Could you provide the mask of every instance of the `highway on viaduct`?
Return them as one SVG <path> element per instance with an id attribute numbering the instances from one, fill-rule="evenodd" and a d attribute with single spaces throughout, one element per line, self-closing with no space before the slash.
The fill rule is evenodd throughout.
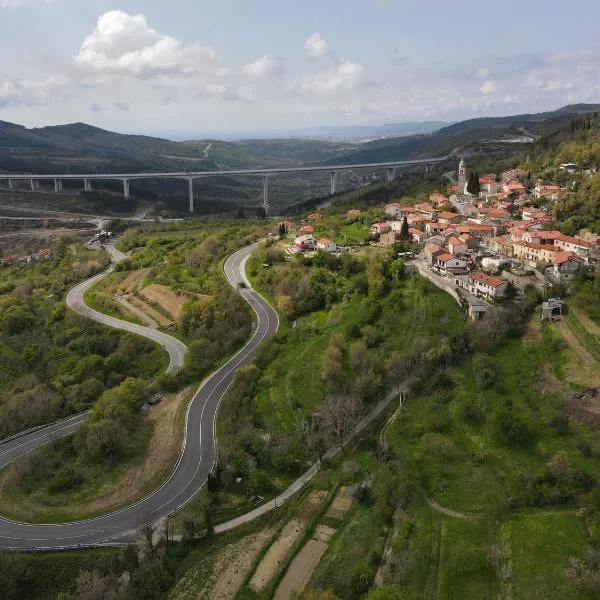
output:
<path id="1" fill-rule="evenodd" d="M 263 206 L 267 215 L 269 211 L 269 177 L 284 174 L 299 174 L 315 172 L 327 172 L 330 176 L 330 194 L 334 195 L 337 191 L 337 177 L 340 172 L 361 169 L 372 169 L 385 168 L 387 172 L 387 182 L 395 180 L 397 169 L 406 166 L 424 165 L 427 169 L 433 165 L 447 161 L 459 152 L 461 148 L 455 148 L 447 156 L 397 161 L 291 167 L 276 167 L 264 169 L 231 169 L 215 171 L 173 172 L 124 173 L 62 174 L 20 174 L 0 173 L 0 180 L 8 180 L 10 189 L 14 189 L 15 182 L 26 180 L 30 182 L 31 189 L 35 191 L 40 188 L 40 181 L 54 181 L 54 192 L 61 192 L 63 188 L 63 180 L 82 180 L 84 184 L 84 191 L 88 192 L 92 191 L 92 181 L 113 180 L 121 181 L 123 185 L 123 194 L 126 199 L 130 197 L 130 180 L 167 179 L 178 179 L 187 180 L 188 184 L 189 206 L 190 213 L 194 213 L 194 180 L 203 178 L 219 176 L 258 176 L 262 177 L 263 193 Z"/>
<path id="2" fill-rule="evenodd" d="M 234 357 L 204 380 L 190 403 L 186 416 L 184 446 L 178 462 L 168 480 L 158 489 L 140 501 L 125 508 L 100 517 L 62 524 L 27 524 L 0 518 L 0 549 L 44 549 L 133 542 L 144 524 L 155 522 L 181 508 L 201 489 L 213 468 L 216 457 L 216 419 L 219 406 L 239 367 L 251 361 L 259 345 L 277 332 L 279 322 L 276 311 L 257 293 L 252 289 L 245 275 L 245 265 L 256 244 L 237 251 L 225 261 L 224 272 L 231 285 L 238 288 L 241 281 L 246 285 L 238 290 L 256 313 L 256 325 L 252 337 Z M 181 342 L 165 334 L 97 313 L 83 303 L 83 293 L 107 273 L 103 273 L 74 287 L 67 296 L 67 304 L 78 313 L 107 325 L 149 337 L 164 347 L 170 353 L 169 372 L 182 366 L 186 348 Z M 90 413 L 83 413 L 49 426 L 35 429 L 0 443 L 0 470 L 19 457 L 77 429 L 87 418 Z M 116 250 L 110 249 L 114 261 L 123 257 Z"/>

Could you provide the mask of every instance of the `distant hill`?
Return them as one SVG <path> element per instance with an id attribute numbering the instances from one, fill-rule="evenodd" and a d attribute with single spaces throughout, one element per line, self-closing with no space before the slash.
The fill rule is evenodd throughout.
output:
<path id="1" fill-rule="evenodd" d="M 524 144 L 528 137 L 533 144 L 539 137 L 550 135 L 561 129 L 566 123 L 580 115 L 590 114 L 600 110 L 600 104 L 576 104 L 549 112 L 501 117 L 481 118 L 473 119 L 450 125 L 430 134 L 378 140 L 365 144 L 356 151 L 330 161 L 331 165 L 346 162 L 378 162 L 442 156 L 457 148 L 463 148 L 464 153 L 495 153 L 502 155 L 514 153 L 521 144 L 514 144 L 516 139 L 522 139 Z"/>
<path id="2" fill-rule="evenodd" d="M 449 125 L 440 122 L 400 123 L 372 127 L 312 128 L 304 133 L 336 132 L 348 139 L 319 140 L 309 136 L 305 138 L 253 139 L 234 142 L 207 140 L 174 141 L 150 136 L 120 134 L 82 123 L 28 129 L 20 125 L 0 121 L 0 172 L 37 173 L 114 173 L 160 171 L 218 171 L 234 168 L 268 168 L 277 166 L 332 165 L 356 162 L 379 162 L 431 157 L 445 155 L 458 148 L 466 155 L 486 157 L 491 161 L 514 156 L 540 139 L 560 131 L 574 118 L 600 110 L 600 104 L 576 104 L 545 113 L 473 119 Z M 196 189 L 206 205 L 226 201 L 255 207 L 261 201 L 261 184 L 257 178 L 230 178 L 215 176 L 198 182 Z M 274 205 L 283 208 L 328 194 L 328 182 L 323 175 L 273 177 L 270 196 Z M 134 181 L 131 193 L 147 199 L 177 195 L 183 207 L 186 190 L 181 181 Z M 374 174 L 346 173 L 347 188 L 364 184 L 364 177 Z M 119 192 L 119 184 L 107 182 L 104 187 L 110 192 Z M 368 142 L 369 136 L 379 138 Z M 75 190 L 79 184 L 70 184 Z"/>

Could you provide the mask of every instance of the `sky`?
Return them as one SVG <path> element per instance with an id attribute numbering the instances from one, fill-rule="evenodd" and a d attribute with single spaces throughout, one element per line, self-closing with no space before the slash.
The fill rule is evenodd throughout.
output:
<path id="1" fill-rule="evenodd" d="M 0 119 L 32 127 L 81 121 L 116 131 L 192 138 L 209 133 L 296 129 L 304 127 L 438 120 L 449 121 L 549 110 L 576 102 L 600 102 L 600 39 L 597 35 L 600 7 L 598 0 L 502 0 L 211 0 L 0 0 Z"/>

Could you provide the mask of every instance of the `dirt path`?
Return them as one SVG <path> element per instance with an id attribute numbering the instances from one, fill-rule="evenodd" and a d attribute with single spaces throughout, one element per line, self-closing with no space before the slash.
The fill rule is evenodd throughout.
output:
<path id="1" fill-rule="evenodd" d="M 425 499 L 428 505 L 437 512 L 449 517 L 463 519 L 473 521 L 477 519 L 475 516 L 464 513 L 443 507 L 438 503 L 434 500 L 428 497 L 423 493 Z"/>
<path id="2" fill-rule="evenodd" d="M 570 307 L 570 310 L 585 328 L 592 334 L 600 337 L 600 326 L 596 323 L 584 312 L 576 308 Z"/>
<path id="3" fill-rule="evenodd" d="M 375 586 L 384 586 L 388 581 L 388 574 L 389 570 L 388 566 L 393 558 L 393 550 L 394 544 L 399 534 L 403 519 L 405 514 L 403 509 L 397 508 L 394 512 L 391 529 L 388 535 L 379 567 L 375 576 L 374 582 Z"/>
<path id="4" fill-rule="evenodd" d="M 556 329 L 564 339 L 575 357 L 568 361 L 566 365 L 567 379 L 585 387 L 597 387 L 599 383 L 599 367 L 598 362 L 592 354 L 583 346 L 574 333 L 568 326 L 566 322 L 562 321 L 556 323 Z"/>
<path id="5" fill-rule="evenodd" d="M 593 355 L 580 343 L 576 336 L 564 321 L 561 321 L 555 324 L 557 329 L 560 332 L 569 346 L 586 365 L 597 365 L 597 362 Z"/>
<path id="6" fill-rule="evenodd" d="M 384 451 L 388 450 L 387 435 L 390 426 L 395 422 L 400 414 L 402 406 L 402 396 L 400 396 L 400 405 L 387 421 L 381 431 L 379 440 L 381 449 Z"/>

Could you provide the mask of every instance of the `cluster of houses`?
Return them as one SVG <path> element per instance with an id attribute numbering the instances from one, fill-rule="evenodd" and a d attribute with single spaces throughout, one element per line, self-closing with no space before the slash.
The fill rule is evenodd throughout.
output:
<path id="1" fill-rule="evenodd" d="M 318 239 L 314 237 L 314 227 L 311 223 L 318 221 L 321 217 L 320 213 L 316 212 L 308 215 L 305 219 L 305 224 L 300 227 L 290 249 L 291 253 L 300 252 L 307 252 L 319 250 L 330 253 L 336 253 L 339 249 L 336 243 L 326 238 L 322 238 Z M 279 225 L 280 229 L 287 234 L 292 230 L 292 224 L 288 221 L 282 221 Z M 348 212 L 348 218 L 356 216 L 362 212 L 358 209 L 353 209 Z"/>
<path id="2" fill-rule="evenodd" d="M 449 278 L 455 286 L 476 296 L 491 299 L 503 296 L 510 287 L 507 279 L 486 274 L 477 269 L 498 271 L 504 263 L 514 263 L 554 281 L 567 282 L 576 275 L 600 253 L 600 236 L 588 234 L 583 237 L 568 236 L 557 230 L 548 230 L 552 225 L 552 216 L 542 209 L 524 206 L 533 198 L 557 199 L 566 192 L 558 186 L 538 181 L 530 194 L 520 180 L 528 173 L 516 168 L 499 176 L 492 174 L 480 177 L 480 195 L 476 197 L 467 193 L 464 159 L 459 166 L 459 183 L 450 188 L 450 196 L 438 192 L 430 196 L 429 200 L 409 207 L 396 202 L 387 205 L 384 210 L 389 220 L 372 225 L 372 233 L 378 235 L 380 244 L 391 245 L 401 241 L 406 237 L 405 220 L 408 226 L 408 235 L 413 243 L 424 245 L 424 259 L 434 271 Z"/>
<path id="3" fill-rule="evenodd" d="M 50 254 L 50 250 L 47 248 L 42 248 L 35 253 L 27 255 L 9 255 L 5 256 L 0 259 L 0 264 L 5 265 L 11 265 L 17 263 L 26 262 L 28 263 L 48 257 Z"/>

